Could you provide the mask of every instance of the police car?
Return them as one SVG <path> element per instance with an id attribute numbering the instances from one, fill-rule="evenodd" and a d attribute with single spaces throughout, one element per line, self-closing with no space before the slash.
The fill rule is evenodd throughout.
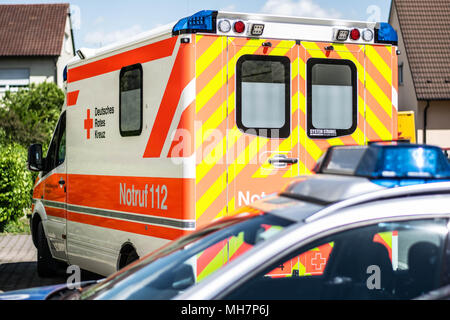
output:
<path id="1" fill-rule="evenodd" d="M 390 145 L 375 144 L 367 146 L 349 147 L 331 147 L 316 167 L 317 175 L 303 177 L 286 187 L 283 191 L 239 210 L 234 216 L 219 220 L 196 232 L 175 241 L 101 282 L 87 285 L 80 290 L 48 289 L 45 298 L 125 300 L 130 299 L 179 299 L 198 300 L 219 299 L 224 300 L 377 299 L 390 300 L 415 298 L 436 289 L 450 284 L 450 252 L 445 251 L 449 244 L 450 192 L 450 165 L 440 148 L 424 145 Z M 25 292 L 6 293 L 11 300 L 15 295 L 24 297 Z"/>

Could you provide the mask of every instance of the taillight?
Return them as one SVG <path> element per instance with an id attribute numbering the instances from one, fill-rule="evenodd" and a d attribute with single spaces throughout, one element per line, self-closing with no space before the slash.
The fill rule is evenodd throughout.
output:
<path id="1" fill-rule="evenodd" d="M 234 31 L 237 33 L 243 33 L 245 30 L 245 23 L 242 21 L 238 21 L 234 23 Z"/>
<path id="2" fill-rule="evenodd" d="M 357 29 L 353 29 L 350 33 L 350 38 L 355 41 L 359 40 L 361 35 L 360 36 L 360 31 Z"/>

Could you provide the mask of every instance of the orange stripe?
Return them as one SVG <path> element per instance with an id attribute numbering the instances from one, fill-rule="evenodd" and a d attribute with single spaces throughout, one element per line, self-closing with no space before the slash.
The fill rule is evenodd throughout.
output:
<path id="1" fill-rule="evenodd" d="M 374 45 L 372 46 L 375 50 L 380 56 L 383 59 L 387 66 L 391 66 L 391 53 L 387 47 L 383 45 Z"/>
<path id="2" fill-rule="evenodd" d="M 200 40 L 195 44 L 196 47 L 197 57 L 199 57 L 208 50 L 211 45 L 216 41 L 218 37 L 214 35 L 215 36 L 211 36 L 205 35 L 206 36 L 202 36 Z"/>
<path id="3" fill-rule="evenodd" d="M 197 220 L 197 228 L 200 228 L 210 223 L 222 210 L 226 205 L 227 201 L 227 189 L 225 188 L 223 192 L 220 193 L 220 194 L 207 209 Z"/>
<path id="4" fill-rule="evenodd" d="M 209 82 L 223 69 L 224 65 L 223 52 L 221 52 L 217 58 L 211 63 L 208 66 L 196 79 L 197 83 L 197 93 L 200 93 Z M 224 79 L 227 76 L 223 76 Z M 224 72 L 226 73 L 226 69 Z"/>
<path id="5" fill-rule="evenodd" d="M 197 275 L 200 275 L 201 273 L 208 265 L 221 251 L 226 245 L 228 242 L 227 240 L 223 240 L 208 248 L 198 257 L 197 262 Z"/>
<path id="6" fill-rule="evenodd" d="M 78 90 L 76 91 L 75 91 L 67 93 L 67 106 L 72 106 L 77 104 L 77 101 L 79 94 L 80 91 Z"/>
<path id="7" fill-rule="evenodd" d="M 388 131 L 392 131 L 390 129 L 392 121 L 392 119 L 380 105 L 378 102 L 369 90 L 367 90 L 366 93 L 366 103 L 370 108 L 372 111 L 388 130 Z"/>
<path id="8" fill-rule="evenodd" d="M 88 175 L 76 175 L 74 174 L 67 177 L 67 198 L 69 204 L 116 211 L 128 212 L 138 214 L 169 218 L 195 220 L 195 215 L 194 191 L 195 185 L 195 179 L 170 178 L 136 177 L 104 176 Z M 162 205 L 163 198 L 166 198 L 164 203 L 167 207 L 167 210 L 158 209 L 158 199 L 156 189 L 159 185 L 159 191 L 160 209 Z M 167 194 L 160 189 L 165 185 L 167 189 Z M 147 207 L 139 205 L 139 201 L 143 205 L 145 198 Z M 152 196 L 151 189 L 153 185 L 153 207 L 152 204 Z M 86 188 L 96 191 L 94 192 L 86 192 Z M 131 205 L 123 201 L 124 196 L 126 201 L 130 201 Z M 127 190 L 131 190 L 129 194 Z"/>
<path id="9" fill-rule="evenodd" d="M 392 93 L 392 87 L 382 75 L 376 67 L 371 61 L 370 59 L 366 59 L 366 71 L 372 78 L 375 82 L 378 87 L 385 93 L 386 97 L 391 97 Z"/>
<path id="10" fill-rule="evenodd" d="M 195 68 L 193 60 L 194 54 L 194 46 L 191 44 L 181 44 L 178 54 L 176 59 L 160 106 L 159 105 L 158 113 L 153 126 L 143 157 L 146 158 L 156 158 L 160 157 L 165 142 L 175 113 L 183 90 L 195 76 Z"/>
<path id="11" fill-rule="evenodd" d="M 366 121 L 366 133 L 367 141 L 379 141 L 383 140 L 372 128 L 369 123 L 369 122 Z"/>
<path id="12" fill-rule="evenodd" d="M 171 38 L 138 48 L 119 54 L 106 58 L 71 69 L 68 72 L 68 83 L 75 82 L 107 73 L 119 70 L 123 67 L 139 63 L 144 63 L 170 56 L 172 55 L 178 37 L 171 37 Z"/>
<path id="13" fill-rule="evenodd" d="M 47 216 L 49 216 L 56 217 L 64 219 L 66 218 L 66 211 L 63 209 L 54 208 L 46 206 L 45 205 L 45 209 Z"/>

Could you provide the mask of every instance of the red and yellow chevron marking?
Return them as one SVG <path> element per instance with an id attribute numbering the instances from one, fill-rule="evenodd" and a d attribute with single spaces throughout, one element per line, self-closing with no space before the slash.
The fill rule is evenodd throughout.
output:
<path id="1" fill-rule="evenodd" d="M 285 277 L 289 277 L 293 276 L 295 270 L 298 276 L 302 276 L 321 275 L 324 271 L 329 257 L 333 249 L 334 243 L 330 242 L 308 251 L 283 263 L 277 268 L 268 273 L 267 276 L 274 278 Z"/>
<path id="2" fill-rule="evenodd" d="M 278 190 L 289 182 L 291 178 L 303 174 L 309 174 L 319 158 L 328 147 L 335 145 L 362 145 L 371 140 L 390 140 L 396 137 L 396 106 L 392 103 L 393 89 L 396 83 L 396 74 L 391 68 L 396 58 L 390 46 L 371 46 L 344 44 L 331 44 L 336 48 L 332 51 L 324 50 L 330 43 L 303 42 L 299 46 L 292 41 L 269 40 L 273 45 L 269 48 L 261 46 L 267 39 L 228 38 L 213 36 L 200 36 L 196 35 L 196 83 L 197 97 L 195 109 L 195 118 L 198 123 L 195 127 L 195 150 L 197 155 L 196 178 L 196 213 L 197 225 L 201 226 L 216 218 L 227 215 L 241 205 L 239 191 L 249 191 L 253 196 Z M 291 61 L 291 137 L 283 140 L 270 139 L 243 134 L 237 127 L 235 121 L 235 91 L 236 83 L 235 70 L 238 59 L 246 54 L 287 56 Z M 306 69 L 308 58 L 350 59 L 356 66 L 358 71 L 358 127 L 352 135 L 330 139 L 311 139 L 306 136 Z M 296 164 L 283 171 L 268 165 L 267 158 L 272 154 L 284 154 L 301 160 Z M 216 265 L 224 249 L 220 247 L 214 256 Z M 299 261 L 296 265 L 300 269 L 307 267 Z"/>

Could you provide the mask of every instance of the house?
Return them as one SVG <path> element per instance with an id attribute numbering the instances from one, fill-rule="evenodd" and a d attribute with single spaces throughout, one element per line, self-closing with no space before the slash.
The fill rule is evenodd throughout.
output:
<path id="1" fill-rule="evenodd" d="M 450 0 L 392 0 L 389 22 L 398 32 L 400 53 L 398 61 L 399 65 L 399 88 L 398 92 L 399 104 L 399 111 L 414 111 L 416 117 L 417 139 L 419 143 L 423 142 L 446 148 L 450 148 Z"/>
<path id="2" fill-rule="evenodd" d="M 69 4 L 34 4 L 32 5 L 0 5 L 0 96 L 7 90 L 14 91 L 31 83 L 54 82 L 63 88 L 63 73 L 68 61 L 74 56 L 75 50 L 69 8 Z"/>

